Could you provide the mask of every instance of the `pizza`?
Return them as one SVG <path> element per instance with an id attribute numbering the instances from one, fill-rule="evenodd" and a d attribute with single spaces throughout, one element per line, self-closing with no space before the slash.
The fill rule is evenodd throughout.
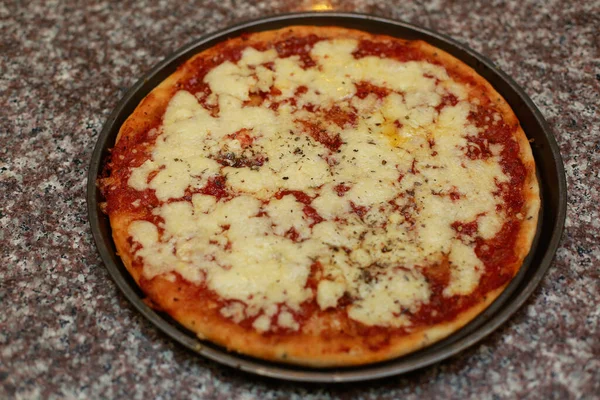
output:
<path id="1" fill-rule="evenodd" d="M 117 252 L 150 303 L 201 338 L 236 352 L 267 360 L 317 367 L 361 365 L 395 358 L 433 343 L 460 329 L 493 302 L 520 269 L 535 236 L 540 202 L 534 161 L 528 141 L 513 111 L 492 86 L 467 65 L 430 44 L 336 27 L 291 26 L 283 29 L 246 34 L 227 40 L 197 54 L 151 91 L 122 125 L 98 183 L 103 194 Z"/>

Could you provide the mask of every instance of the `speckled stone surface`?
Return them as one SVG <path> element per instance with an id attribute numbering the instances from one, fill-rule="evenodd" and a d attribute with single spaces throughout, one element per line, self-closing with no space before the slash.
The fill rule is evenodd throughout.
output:
<path id="1" fill-rule="evenodd" d="M 71 1 L 25 2 L 8 0 L 0 3 L 0 326 L 0 398 L 212 398 L 216 399 L 451 398 L 494 399 L 498 398 L 583 399 L 600 398 L 600 174 L 600 1 L 472 1 L 392 2 L 360 0 L 335 3 L 291 1 L 246 2 L 233 0 L 204 1 L 174 6 L 167 2 L 79 2 Z M 521 84 L 546 117 L 560 145 L 568 177 L 569 203 L 566 231 L 551 269 L 526 305 L 500 329 L 478 345 L 446 361 L 420 371 L 375 382 L 337 386 L 295 384 L 256 378 L 202 359 L 170 341 L 133 309 L 111 280 L 96 251 L 87 220 L 85 197 L 86 172 L 91 153 L 104 121 L 125 91 L 146 71 L 178 47 L 206 33 L 251 17 L 332 5 L 333 9 L 361 11 L 400 19 L 444 32 L 484 54 Z"/>

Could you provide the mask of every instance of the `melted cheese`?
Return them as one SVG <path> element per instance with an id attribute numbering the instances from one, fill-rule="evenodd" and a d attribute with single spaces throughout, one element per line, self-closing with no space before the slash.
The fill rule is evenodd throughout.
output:
<path id="1" fill-rule="evenodd" d="M 304 204 L 298 202 L 293 195 L 286 195 L 279 200 L 275 199 L 271 201 L 265 208 L 266 213 L 267 212 L 273 223 L 273 232 L 278 235 L 283 236 L 293 228 L 302 240 L 309 237 L 311 233 L 309 225 L 309 222 L 303 213 Z"/>
<path id="2" fill-rule="evenodd" d="M 346 284 L 329 280 L 323 280 L 319 282 L 317 293 L 317 302 L 321 309 L 325 309 L 330 307 L 334 307 L 337 305 L 339 298 L 341 298 L 344 293 L 346 289 Z"/>
<path id="3" fill-rule="evenodd" d="M 401 270 L 390 269 L 376 277 L 376 282 L 361 283 L 358 288 L 360 300 L 355 302 L 349 309 L 348 315 L 352 318 L 368 325 L 374 325 L 398 327 L 407 325 L 409 320 L 403 313 L 407 310 L 414 312 L 419 304 L 427 303 L 431 292 L 424 277 L 415 271 L 411 273 Z"/>
<path id="4" fill-rule="evenodd" d="M 150 221 L 135 221 L 128 227 L 138 256 L 144 260 L 144 276 L 149 279 L 158 275 L 171 276 L 175 272 L 191 282 L 204 284 L 228 302 L 219 312 L 236 323 L 253 317 L 252 325 L 258 332 L 301 328 L 294 315 L 306 301 L 316 301 L 321 310 L 336 306 L 345 293 L 354 299 L 347 316 L 364 324 L 397 327 L 411 325 L 406 313 L 428 302 L 432 291 L 417 266 L 436 264 L 447 256 L 451 267 L 450 282 L 443 295 L 467 294 L 477 286 L 484 266 L 474 253 L 472 239 L 457 234 L 452 223 L 478 221 L 478 236 L 491 239 L 503 225 L 503 214 L 495 211 L 502 199 L 494 195 L 498 184 L 507 180 L 499 164 L 500 147 L 491 147 L 492 157 L 478 161 L 465 157 L 466 137 L 479 132 L 467 119 L 471 108 L 465 88 L 452 80 L 441 66 L 415 61 L 403 62 L 377 57 L 353 58 L 357 43 L 352 40 L 329 40 L 316 43 L 310 54 L 318 66 L 303 70 L 299 57 L 278 58 L 275 50 L 246 49 L 237 63 L 223 62 L 204 77 L 212 92 L 207 101 L 220 107 L 218 115 L 212 116 L 191 93 L 180 91 L 170 100 L 151 159 L 131 171 L 128 183 L 134 190 L 154 190 L 162 204 L 153 211 L 164 221 L 162 234 Z M 227 200 L 196 193 L 189 202 L 183 199 L 186 191 L 196 192 L 217 175 L 226 176 Z M 331 137 L 339 135 L 342 145 L 334 152 L 308 134 L 305 122 L 316 123 Z M 357 113 L 354 123 L 338 124 L 328 118 L 328 110 L 316 115 L 302 107 L 312 105 Z M 313 221 L 304 211 L 306 206 L 290 194 L 277 199 L 273 196 L 280 190 L 299 190 L 313 198 L 311 205 L 323 221 Z M 261 156 L 264 162 L 251 168 L 219 164 L 218 156 L 227 153 L 239 157 Z M 390 94 L 381 99 L 372 94 L 363 99 L 353 96 L 360 81 L 390 89 Z M 270 91 L 273 86 L 281 92 L 257 106 L 243 105 L 254 93 Z M 306 285 L 315 261 L 322 266 L 322 279 L 314 290 Z M 437 112 L 443 95 L 452 94 L 460 101 Z M 252 140 L 249 150 L 234 134 L 244 128 Z"/>

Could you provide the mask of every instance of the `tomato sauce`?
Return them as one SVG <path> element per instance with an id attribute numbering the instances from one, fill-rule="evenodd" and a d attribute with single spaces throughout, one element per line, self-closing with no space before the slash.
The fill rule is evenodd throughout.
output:
<path id="1" fill-rule="evenodd" d="M 356 214 L 362 219 L 366 214 L 369 210 L 369 208 L 365 206 L 360 206 L 351 201 L 350 204 L 352 211 Z"/>
<path id="2" fill-rule="evenodd" d="M 161 205 L 160 202 L 157 198 L 154 190 L 148 189 L 141 192 L 128 188 L 117 187 L 114 189 L 107 188 L 102 192 L 107 202 L 107 211 L 109 215 L 115 212 L 126 213 L 140 214 L 144 216 L 144 219 L 151 215 L 151 210 Z"/>
<path id="3" fill-rule="evenodd" d="M 489 147 L 489 143 L 486 138 L 478 136 L 467 136 L 466 138 L 468 143 L 465 155 L 472 160 L 482 159 L 485 160 L 492 157 L 492 153 Z"/>
<path id="4" fill-rule="evenodd" d="M 152 118 L 142 127 L 140 134 L 135 134 L 128 129 L 123 130 L 120 140 L 111 151 L 110 155 L 103 168 L 101 175 L 103 179 L 109 178 L 111 183 L 100 187 L 103 196 L 107 201 L 107 211 L 111 215 L 114 211 L 140 213 L 158 206 L 159 202 L 153 190 L 146 190 L 141 193 L 129 187 L 127 182 L 131 174 L 131 168 L 138 167 L 148 160 L 158 132 L 160 121 Z"/>
<path id="5" fill-rule="evenodd" d="M 452 201 L 456 201 L 460 199 L 461 197 L 461 195 L 454 186 L 450 192 L 449 191 L 449 196 Z"/>
<path id="6" fill-rule="evenodd" d="M 225 198 L 230 196 L 230 195 L 226 186 L 226 177 L 220 175 L 215 177 L 209 178 L 208 182 L 204 188 L 200 190 L 200 193 L 213 196 L 218 200 Z"/>
<path id="7" fill-rule="evenodd" d="M 343 128 L 347 125 L 355 126 L 357 121 L 357 117 L 356 113 L 342 110 L 339 106 L 334 106 L 322 114 L 326 119 L 332 121 L 341 128 Z"/>
<path id="8" fill-rule="evenodd" d="M 451 226 L 457 233 L 459 235 L 474 236 L 478 229 L 478 222 L 479 221 L 475 220 L 467 223 L 457 221 L 451 224 Z"/>
<path id="9" fill-rule="evenodd" d="M 294 227 L 291 227 L 285 234 L 285 236 L 289 238 L 291 240 L 295 242 L 298 242 L 300 237 L 299 233 L 297 231 Z"/>
<path id="10" fill-rule="evenodd" d="M 308 205 L 312 202 L 312 198 L 305 193 L 301 191 L 291 190 L 280 190 L 275 194 L 275 198 L 279 200 L 285 196 L 288 195 L 293 195 L 296 199 L 297 201 L 306 205 Z"/>
<path id="11" fill-rule="evenodd" d="M 347 191 L 348 191 L 352 188 L 351 187 L 343 184 L 339 184 L 334 187 L 334 189 L 335 191 L 339 197 L 343 197 Z"/>
<path id="12" fill-rule="evenodd" d="M 308 92 L 308 88 L 306 86 L 302 85 L 295 90 L 294 96 L 300 96 Z"/>
<path id="13" fill-rule="evenodd" d="M 454 106 L 458 103 L 458 99 L 455 95 L 451 94 L 447 94 L 443 96 L 439 105 L 435 107 L 436 111 L 439 112 L 445 107 L 450 106 Z"/>
<path id="14" fill-rule="evenodd" d="M 328 131 L 317 124 L 302 120 L 299 121 L 304 127 L 307 134 L 315 140 L 323 145 L 333 152 L 337 151 L 343 143 L 341 138 L 339 134 L 332 135 Z"/>
<path id="15" fill-rule="evenodd" d="M 503 197 L 507 209 L 513 213 L 517 213 L 521 210 L 524 203 L 524 198 L 522 190 L 523 185 L 527 172 L 519 156 L 520 152 L 520 148 L 518 142 L 514 140 L 514 134 L 519 126 L 510 126 L 502 120 L 494 121 L 494 114 L 498 113 L 495 109 L 488 107 L 479 107 L 476 112 L 471 112 L 469 116 L 469 120 L 479 127 L 484 128 L 478 140 L 485 140 L 489 148 L 489 144 L 497 144 L 502 145 L 502 150 L 500 154 L 500 164 L 504 172 L 510 179 L 508 183 L 498 184 L 499 190 L 499 194 Z"/>
<path id="16" fill-rule="evenodd" d="M 355 84 L 356 88 L 356 92 L 355 96 L 361 99 L 366 98 L 369 94 L 373 94 L 381 99 L 387 96 L 390 92 L 390 90 L 386 88 L 374 85 L 368 82 L 363 81 Z"/>
<path id="17" fill-rule="evenodd" d="M 425 57 L 422 51 L 409 42 L 398 42 L 394 41 L 376 42 L 368 40 L 360 40 L 356 50 L 352 53 L 354 58 L 358 59 L 370 56 L 391 58 L 401 62 L 421 60 Z"/>
<path id="18" fill-rule="evenodd" d="M 293 195 L 298 202 L 304 204 L 303 212 L 306 217 L 311 220 L 310 227 L 323 221 L 324 220 L 318 213 L 310 204 L 312 202 L 313 198 L 309 196 L 305 193 L 301 191 L 289 190 L 280 190 L 275 194 L 275 198 L 279 200 L 280 199 L 287 195 Z"/>
<path id="19" fill-rule="evenodd" d="M 305 216 L 312 220 L 310 227 L 311 227 L 325 220 L 322 218 L 314 208 L 308 205 L 305 205 L 303 209 Z"/>
<path id="20" fill-rule="evenodd" d="M 315 44 L 322 39 L 315 35 L 310 35 L 308 36 L 295 38 L 291 38 L 275 43 L 274 47 L 280 57 L 285 58 L 293 56 L 299 56 L 302 68 L 307 69 L 316 65 L 315 61 L 310 57 L 310 52 Z"/>

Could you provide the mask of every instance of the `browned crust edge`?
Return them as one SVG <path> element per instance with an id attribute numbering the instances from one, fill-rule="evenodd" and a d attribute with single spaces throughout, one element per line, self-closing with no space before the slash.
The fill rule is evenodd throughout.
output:
<path id="1" fill-rule="evenodd" d="M 254 331 L 249 331 L 231 322 L 208 318 L 202 310 L 203 302 L 191 299 L 179 301 L 175 306 L 172 301 L 172 295 L 177 292 L 177 284 L 158 276 L 143 286 L 150 299 L 184 326 L 197 334 L 200 338 L 209 340 L 232 350 L 269 360 L 315 367 L 342 366 L 365 364 L 395 358 L 424 347 L 442 339 L 464 326 L 492 303 L 502 292 L 509 283 L 488 293 L 482 301 L 458 315 L 456 319 L 420 329 L 408 335 L 391 338 L 389 343 L 377 350 L 365 349 L 362 338 L 335 337 L 324 340 L 321 336 L 291 335 L 262 335 Z M 525 215 L 518 234 L 516 250 L 519 260 L 516 264 L 515 275 L 528 253 L 535 235 L 540 204 L 539 190 L 531 148 L 523 130 L 519 127 L 515 137 L 520 147 L 520 156 L 527 170 L 525 190 Z M 140 104 L 123 125 L 117 137 L 117 142 L 125 136 L 133 137 L 143 131 L 149 118 L 160 118 L 176 89 L 174 84 L 189 73 L 188 67 L 199 54 L 189 60 L 172 75 L 155 88 Z M 287 37 L 315 34 L 325 38 L 339 37 L 378 40 L 403 40 L 381 35 L 372 35 L 364 32 L 335 27 L 319 27 L 299 26 L 254 34 L 245 40 L 247 44 L 257 41 L 281 40 Z M 414 43 L 439 59 L 444 66 L 473 77 L 477 84 L 485 88 L 487 94 L 506 121 L 518 124 L 518 120 L 507 103 L 488 82 L 477 74 L 474 70 L 452 56 L 420 40 Z M 134 266 L 130 247 L 127 242 L 127 227 L 136 216 L 117 214 L 110 216 L 114 240 L 119 254 L 128 270 L 139 285 L 141 277 L 141 269 Z M 200 53 L 204 56 L 214 54 L 238 37 Z"/>

